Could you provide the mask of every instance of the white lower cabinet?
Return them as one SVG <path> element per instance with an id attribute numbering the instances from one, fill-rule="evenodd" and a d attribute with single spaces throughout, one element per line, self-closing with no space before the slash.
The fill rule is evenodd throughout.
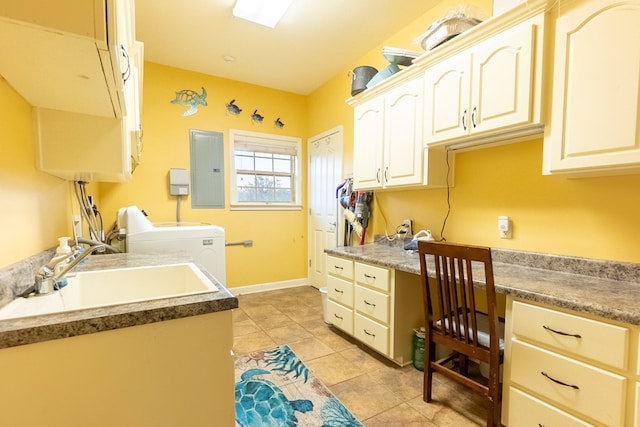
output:
<path id="1" fill-rule="evenodd" d="M 328 255 L 327 260 L 328 314 L 335 327 L 347 333 L 366 345 L 398 364 L 405 365 L 412 361 L 412 344 L 413 330 L 420 327 L 424 322 L 422 295 L 419 276 L 361 262 Z"/>
<path id="2" fill-rule="evenodd" d="M 353 335 L 353 310 L 338 303 L 330 299 L 327 306 L 329 317 L 333 325 L 338 328 L 351 335 Z"/>
<path id="3" fill-rule="evenodd" d="M 517 415 L 513 416 L 509 425 L 511 427 L 519 427 L 532 426 L 532 420 L 536 420 L 537 425 L 548 426 L 577 427 L 593 426 L 549 404 L 515 388 L 509 388 L 510 412 Z"/>
<path id="4" fill-rule="evenodd" d="M 515 362 L 511 368 L 511 382 L 515 385 L 535 392 L 545 398 L 551 403 L 568 409 L 608 426 L 623 426 L 623 409 L 626 381 L 625 377 L 589 365 L 513 338 L 512 343 L 511 356 Z"/>
<path id="5" fill-rule="evenodd" d="M 503 392 L 503 411 L 502 422 L 509 427 L 531 425 L 554 426 L 638 426 L 632 407 L 637 406 L 638 393 L 634 389 L 636 374 L 635 357 L 637 349 L 630 345 L 632 332 L 636 327 L 573 312 L 521 301 L 514 301 L 510 296 L 507 300 L 507 321 Z"/>

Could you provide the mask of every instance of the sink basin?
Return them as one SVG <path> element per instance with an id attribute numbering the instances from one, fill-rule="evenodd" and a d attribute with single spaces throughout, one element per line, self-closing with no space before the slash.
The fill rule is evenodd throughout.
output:
<path id="1" fill-rule="evenodd" d="M 92 308 L 105 307 L 115 305 L 206 293 L 217 292 L 218 288 L 194 263 L 184 263 L 149 267 L 140 267 L 80 272 L 72 276 L 67 276 L 69 284 L 62 289 L 46 295 L 34 296 L 27 298 L 18 298 L 0 309 L 0 320 Z"/>

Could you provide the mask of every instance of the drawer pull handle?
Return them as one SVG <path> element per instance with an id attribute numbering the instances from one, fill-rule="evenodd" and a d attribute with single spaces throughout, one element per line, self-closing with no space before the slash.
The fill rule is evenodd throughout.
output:
<path id="1" fill-rule="evenodd" d="M 573 334 L 560 331 L 554 329 L 546 325 L 543 325 L 543 328 L 557 334 L 565 336 L 569 336 L 577 338 L 581 338 L 583 337 L 579 334 Z"/>
<path id="2" fill-rule="evenodd" d="M 571 384 L 568 384 L 556 379 L 555 379 L 546 373 L 542 371 L 541 370 L 541 374 L 545 377 L 554 382 L 560 385 L 572 388 L 576 390 L 579 390 L 579 387 L 575 385 Z"/>
<path id="3" fill-rule="evenodd" d="M 335 313 L 334 312 L 334 317 L 335 317 L 341 320 L 344 320 L 344 318 L 340 316 Z"/>
<path id="4" fill-rule="evenodd" d="M 371 306 L 375 308 L 376 306 L 376 304 L 368 302 L 367 300 L 363 300 L 363 302 L 367 305 Z"/>
<path id="5" fill-rule="evenodd" d="M 334 268 L 337 270 L 343 270 L 344 268 L 344 267 L 336 265 L 334 265 Z"/>
<path id="6" fill-rule="evenodd" d="M 369 332 L 365 329 L 363 329 L 364 333 L 369 336 L 374 337 L 375 337 L 375 334 Z"/>
<path id="7" fill-rule="evenodd" d="M 364 276 L 364 277 L 370 279 L 374 279 L 375 281 L 376 277 L 377 276 L 372 276 L 365 273 Z"/>
<path id="8" fill-rule="evenodd" d="M 337 293 L 343 294 L 344 292 L 345 291 L 335 288 L 334 287 L 334 291 Z"/>

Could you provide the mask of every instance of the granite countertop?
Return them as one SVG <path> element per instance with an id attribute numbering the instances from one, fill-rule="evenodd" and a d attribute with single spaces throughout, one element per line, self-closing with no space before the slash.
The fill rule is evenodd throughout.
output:
<path id="1" fill-rule="evenodd" d="M 224 286 L 220 284 L 204 269 L 203 271 L 217 287 L 219 291 L 195 295 L 174 297 L 140 302 L 122 304 L 99 308 L 90 308 L 59 313 L 0 320 L 0 348 L 4 348 L 61 338 L 63 338 L 174 319 L 233 309 L 238 307 L 238 300 Z M 123 253 L 118 254 L 91 256 L 86 258 L 87 262 L 78 266 L 78 271 L 86 271 L 161 265 L 192 262 L 191 258 L 183 253 L 168 253 L 148 255 Z"/>
<path id="2" fill-rule="evenodd" d="M 492 249 L 494 277 L 497 292 L 523 299 L 590 314 L 632 325 L 640 325 L 640 264 L 609 261 L 498 249 Z M 414 274 L 421 274 L 418 253 L 403 250 L 401 243 L 390 243 L 376 238 L 376 242 L 359 246 L 336 247 L 324 251 L 330 255 L 344 257 Z M 482 286 L 484 282 L 478 282 L 477 286 Z"/>

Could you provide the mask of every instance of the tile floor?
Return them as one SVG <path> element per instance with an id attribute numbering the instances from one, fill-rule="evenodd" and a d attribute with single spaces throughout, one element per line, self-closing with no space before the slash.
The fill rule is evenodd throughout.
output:
<path id="1" fill-rule="evenodd" d="M 433 401 L 427 404 L 422 399 L 423 374 L 412 366 L 399 367 L 338 330 L 324 323 L 322 313 L 322 297 L 318 290 L 309 286 L 298 287 L 239 296 L 239 308 L 234 310 L 234 352 L 238 355 L 283 344 L 287 344 L 317 376 L 365 426 L 394 426 L 459 427 L 484 425 L 486 411 L 483 407 L 482 399 L 471 391 L 436 374 L 434 380 Z"/>

